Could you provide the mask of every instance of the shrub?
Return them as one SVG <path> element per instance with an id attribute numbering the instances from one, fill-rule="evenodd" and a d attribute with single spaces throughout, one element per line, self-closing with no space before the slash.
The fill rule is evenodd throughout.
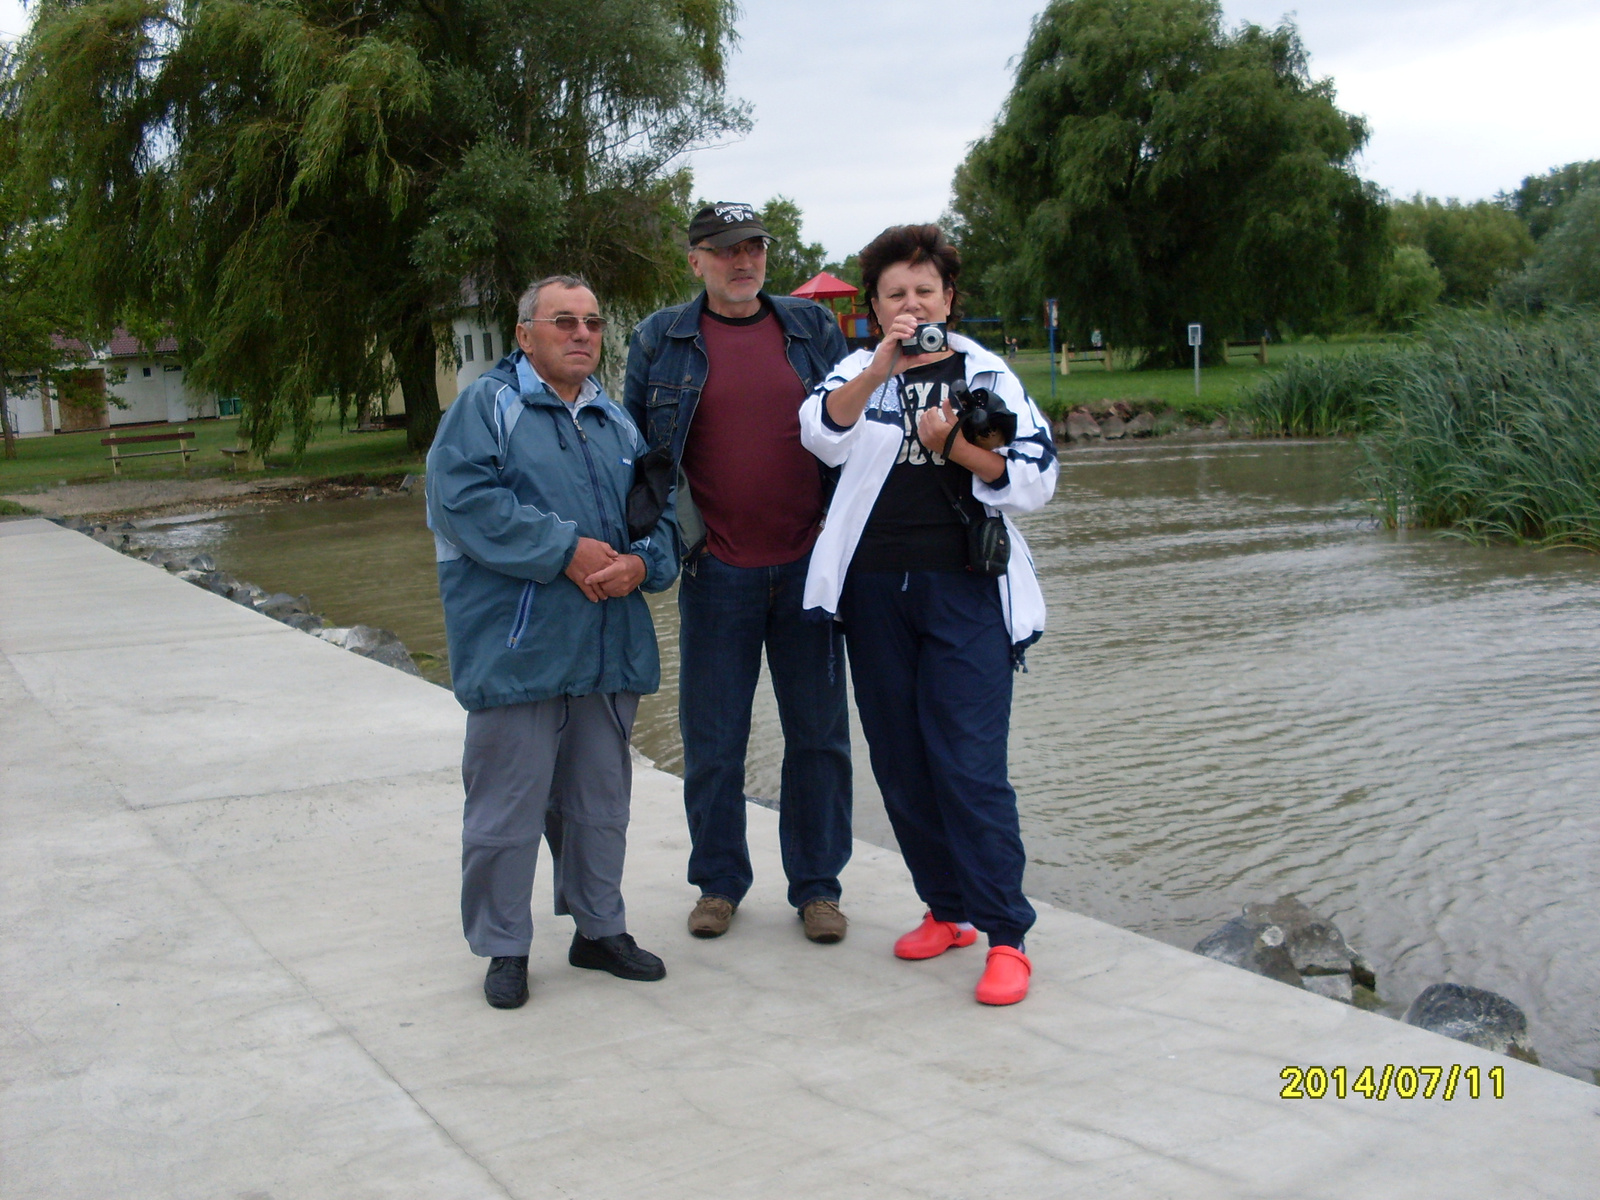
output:
<path id="1" fill-rule="evenodd" d="M 1384 327 L 1391 329 L 1407 327 L 1428 313 L 1435 305 L 1443 292 L 1444 284 L 1442 275 L 1422 246 L 1398 246 L 1380 278 L 1375 313 Z"/>

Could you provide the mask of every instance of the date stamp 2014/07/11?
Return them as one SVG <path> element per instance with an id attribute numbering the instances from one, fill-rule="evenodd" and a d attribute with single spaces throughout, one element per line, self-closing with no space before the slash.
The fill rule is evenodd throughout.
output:
<path id="1" fill-rule="evenodd" d="M 1447 1101 L 1463 1097 L 1504 1099 L 1504 1067 L 1496 1066 L 1484 1071 L 1476 1066 L 1401 1066 L 1386 1064 L 1380 1069 L 1368 1066 L 1353 1074 L 1344 1066 L 1331 1067 L 1290 1065 L 1283 1068 L 1279 1077 L 1286 1082 L 1278 1095 L 1285 1099 L 1343 1099 L 1352 1095 L 1374 1100 L 1399 1099 L 1403 1100 L 1440 1098 Z"/>

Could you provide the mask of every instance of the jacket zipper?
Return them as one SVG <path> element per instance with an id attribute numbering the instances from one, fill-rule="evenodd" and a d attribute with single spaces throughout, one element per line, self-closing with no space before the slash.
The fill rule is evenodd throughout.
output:
<path id="1" fill-rule="evenodd" d="M 579 438 L 595 498 L 597 510 L 602 520 L 602 526 L 609 525 L 609 519 L 589 446 L 589 440 L 578 419 L 576 413 L 569 410 L 569 415 L 572 419 Z M 597 685 L 605 676 L 605 664 L 607 612 L 608 606 L 605 602 L 601 602 L 600 646 L 597 675 Z M 624 531 L 623 543 L 626 548 L 626 536 Z"/>
<path id="2" fill-rule="evenodd" d="M 532 601 L 536 585 L 532 580 L 526 582 L 522 591 L 512 629 L 506 643 L 507 648 L 515 649 L 525 631 L 531 615 Z"/>

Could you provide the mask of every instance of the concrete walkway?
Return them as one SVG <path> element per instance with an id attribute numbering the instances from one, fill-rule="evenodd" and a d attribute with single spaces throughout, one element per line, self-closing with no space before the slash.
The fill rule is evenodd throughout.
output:
<path id="1" fill-rule="evenodd" d="M 971 1000 L 981 948 L 914 965 L 891 958 L 892 939 L 922 915 L 898 857 L 860 842 L 845 882 L 851 937 L 835 948 L 808 944 L 784 902 L 772 812 L 750 810 L 759 881 L 727 938 L 699 943 L 684 933 L 686 840 L 677 779 L 647 770 L 637 778 L 627 886 L 632 931 L 670 967 L 663 984 L 629 984 L 564 964 L 571 923 L 537 913 L 532 1003 L 513 1013 L 487 1009 L 456 918 L 461 712 L 446 691 L 325 644 L 40 520 L 0 524 L 0 987 L 0 1197 L 19 1198 L 581 1197 L 701 1198 L 1378 1197 L 1590 1197 L 1600 1194 L 1600 1089 L 1270 982 L 1060 910 L 1044 910 L 1031 938 L 1035 993 L 1016 1009 L 985 1010 Z M 1505 1099 L 1280 1100 L 1284 1064 L 1503 1066 Z"/>

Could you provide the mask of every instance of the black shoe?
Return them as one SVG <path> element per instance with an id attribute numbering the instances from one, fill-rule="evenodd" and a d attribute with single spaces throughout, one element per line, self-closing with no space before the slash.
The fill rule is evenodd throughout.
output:
<path id="1" fill-rule="evenodd" d="M 569 963 L 574 967 L 603 970 L 620 978 L 638 981 L 656 981 L 665 977 L 666 969 L 661 959 L 638 946 L 632 936 L 626 933 L 594 939 L 589 939 L 576 932 L 569 953 Z"/>
<path id="2" fill-rule="evenodd" d="M 513 1009 L 522 1006 L 529 998 L 527 975 L 528 956 L 503 956 L 492 958 L 484 983 L 484 992 L 489 1005 L 503 1009 Z"/>

